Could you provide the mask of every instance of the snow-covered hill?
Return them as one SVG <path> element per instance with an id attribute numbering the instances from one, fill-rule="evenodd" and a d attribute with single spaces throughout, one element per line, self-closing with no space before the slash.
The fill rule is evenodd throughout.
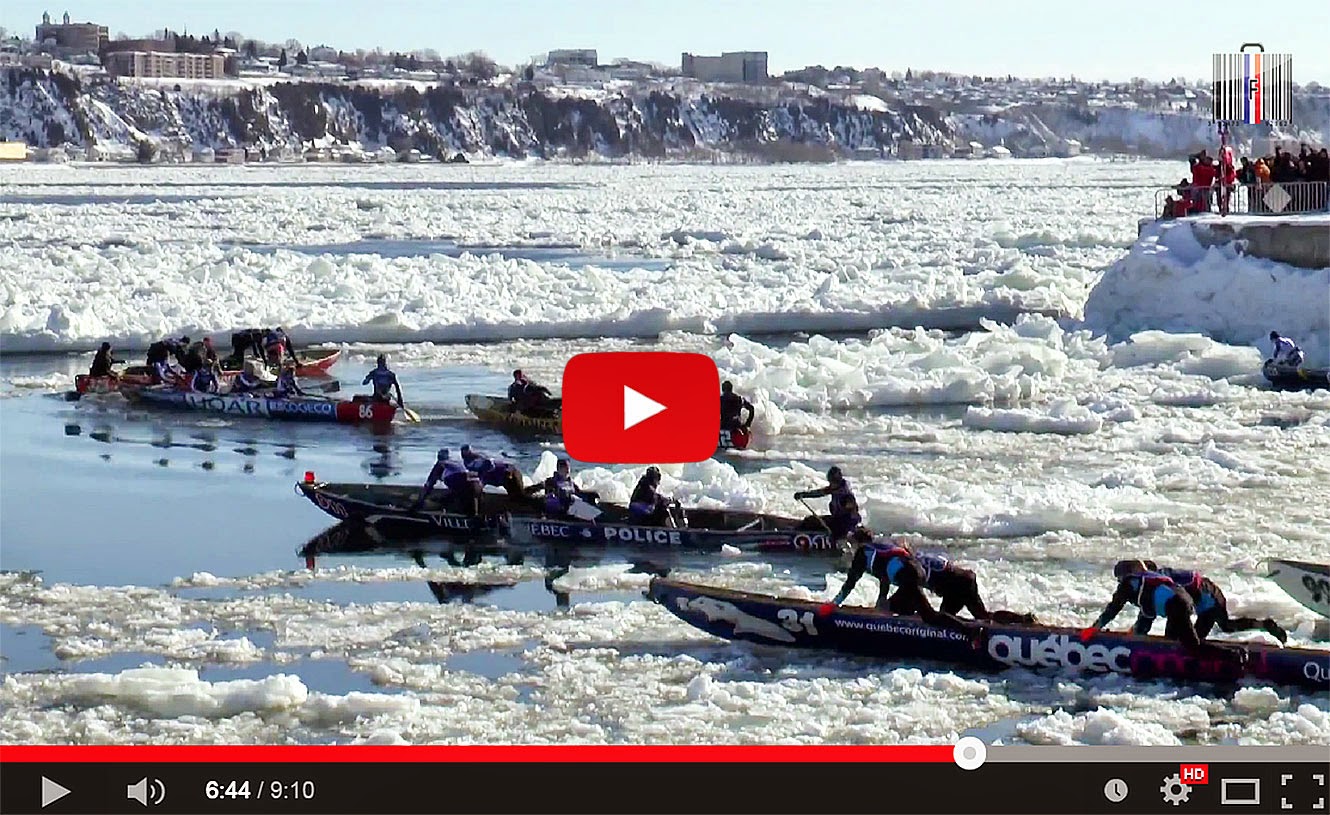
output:
<path id="1" fill-rule="evenodd" d="M 21 139 L 36 147 L 67 145 L 137 149 L 142 142 L 191 149 L 249 147 L 265 152 L 344 146 L 371 152 L 387 147 L 450 159 L 460 153 L 470 157 L 648 156 L 665 157 L 699 149 L 753 152 L 771 158 L 830 158 L 835 151 L 869 149 L 889 152 L 895 140 L 906 138 L 925 144 L 948 141 L 951 133 L 929 110 L 872 108 L 819 98 L 763 99 L 655 89 L 635 92 L 630 89 L 576 94 L 507 88 L 462 88 L 437 86 L 384 88 L 309 82 L 246 86 L 240 83 L 192 84 L 188 87 L 82 79 L 57 72 L 11 70 L 0 88 L 0 139 Z"/>

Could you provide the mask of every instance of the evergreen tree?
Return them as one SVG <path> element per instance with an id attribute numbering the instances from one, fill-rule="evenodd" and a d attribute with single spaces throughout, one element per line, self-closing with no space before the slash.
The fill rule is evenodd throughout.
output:
<path id="1" fill-rule="evenodd" d="M 302 49 L 297 54 L 296 60 L 297 64 L 302 66 L 308 64 L 309 59 L 306 51 Z"/>
<path id="2" fill-rule="evenodd" d="M 288 63 L 287 51 L 283 48 L 280 53 L 278 61 L 278 66 L 279 70 L 285 68 Z"/>

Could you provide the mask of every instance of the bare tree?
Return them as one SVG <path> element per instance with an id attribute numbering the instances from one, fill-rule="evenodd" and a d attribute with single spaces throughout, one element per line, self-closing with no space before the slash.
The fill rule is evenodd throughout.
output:
<path id="1" fill-rule="evenodd" d="M 491 80 L 498 76 L 498 64 L 482 51 L 474 51 L 453 59 L 458 64 L 462 65 L 465 71 L 480 80 Z"/>

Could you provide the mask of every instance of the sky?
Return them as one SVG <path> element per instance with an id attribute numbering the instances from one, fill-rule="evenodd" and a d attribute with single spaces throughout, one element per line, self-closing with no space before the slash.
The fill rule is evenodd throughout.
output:
<path id="1" fill-rule="evenodd" d="M 202 34 L 217 29 L 276 43 L 293 38 L 307 45 L 404 51 L 432 48 L 445 57 L 480 49 L 504 65 L 522 64 L 554 48 L 596 48 L 603 63 L 621 57 L 678 65 L 681 51 L 705 54 L 739 50 L 767 50 L 772 74 L 809 65 L 927 69 L 980 75 L 1053 76 L 1120 81 L 1139 76 L 1159 80 L 1176 76 L 1208 80 L 1212 52 L 1236 52 L 1245 41 L 1260 40 L 1267 51 L 1293 54 L 1294 80 L 1330 85 L 1330 3 L 1325 0 L 1280 0 L 1267 4 L 1221 0 L 1114 0 L 1102 3 L 969 0 L 882 0 L 827 2 L 820 0 L 320 0 L 61 0 L 57 6 L 40 0 L 0 1 L 0 27 L 32 33 L 45 9 L 57 22 L 66 10 L 74 21 L 94 21 L 134 37 L 165 27 Z"/>

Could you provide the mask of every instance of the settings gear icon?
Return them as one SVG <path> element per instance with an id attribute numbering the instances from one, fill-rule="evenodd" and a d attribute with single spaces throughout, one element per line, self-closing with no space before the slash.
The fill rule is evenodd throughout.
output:
<path id="1" fill-rule="evenodd" d="M 1183 783 L 1179 774 L 1175 773 L 1171 776 L 1165 777 L 1160 788 L 1164 801 L 1177 806 L 1184 802 L 1188 801 L 1191 790 L 1190 786 Z"/>

